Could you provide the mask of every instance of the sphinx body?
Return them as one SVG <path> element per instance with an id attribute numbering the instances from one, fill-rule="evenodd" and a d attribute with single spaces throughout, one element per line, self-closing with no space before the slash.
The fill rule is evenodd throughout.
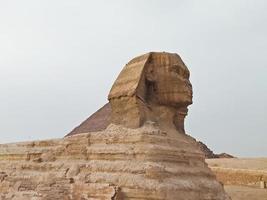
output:
<path id="1" fill-rule="evenodd" d="M 204 160 L 204 156 L 195 140 L 184 132 L 184 119 L 187 114 L 187 106 L 192 103 L 192 87 L 189 81 L 189 71 L 181 59 L 177 54 L 163 53 L 149 53 L 135 58 L 128 63 L 117 78 L 109 94 L 109 103 L 96 114 L 71 132 L 68 136 L 62 139 L 0 145 L 0 200 L 31 199 L 37 200 L 50 199 L 82 200 L 97 199 L 137 199 L 172 200 L 176 199 L 187 200 L 225 200 L 229 199 L 222 186 L 208 167 Z"/>

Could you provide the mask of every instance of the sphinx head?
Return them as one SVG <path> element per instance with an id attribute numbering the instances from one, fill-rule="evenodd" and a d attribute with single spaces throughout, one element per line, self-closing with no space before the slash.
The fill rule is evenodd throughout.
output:
<path id="1" fill-rule="evenodd" d="M 185 65 L 181 59 L 179 55 L 175 54 L 165 53 L 152 53 L 150 57 L 149 61 L 146 66 L 145 75 L 146 87 L 148 88 L 146 96 L 148 101 L 157 103 L 161 105 L 169 106 L 178 108 L 182 107 L 186 107 L 192 103 L 192 86 L 189 80 L 190 73 L 188 69 Z"/>
<path id="2" fill-rule="evenodd" d="M 117 124 L 121 124 L 128 127 L 136 128 L 142 126 L 144 122 L 150 120 L 155 121 L 164 119 L 157 117 L 158 113 L 153 113 L 156 107 L 164 108 L 159 112 L 171 112 L 173 118 L 172 122 L 176 125 L 176 124 L 183 129 L 183 120 L 186 115 L 188 105 L 192 104 L 192 87 L 189 78 L 189 71 L 181 59 L 179 55 L 170 53 L 156 53 L 152 52 L 135 58 L 126 65 L 115 82 L 109 94 L 109 100 L 111 104 L 112 111 L 111 118 L 111 122 Z"/>

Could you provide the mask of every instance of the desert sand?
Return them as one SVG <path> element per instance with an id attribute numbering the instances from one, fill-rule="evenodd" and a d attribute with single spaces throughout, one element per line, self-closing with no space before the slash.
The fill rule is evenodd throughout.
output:
<path id="1" fill-rule="evenodd" d="M 267 190 L 265 189 L 254 188 L 245 186 L 227 185 L 225 188 L 226 192 L 231 196 L 232 200 L 266 200 L 267 198 Z"/>
<path id="2" fill-rule="evenodd" d="M 263 181 L 267 182 L 267 158 L 235 158 L 229 159 L 223 158 L 225 159 L 206 159 L 206 161 L 217 177 L 225 185 L 224 187 L 226 191 L 231 197 L 234 200 L 267 200 L 267 189 L 260 189 L 260 182 Z"/>

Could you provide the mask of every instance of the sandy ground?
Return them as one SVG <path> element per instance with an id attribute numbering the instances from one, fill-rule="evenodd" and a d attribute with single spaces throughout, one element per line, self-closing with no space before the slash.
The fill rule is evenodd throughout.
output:
<path id="1" fill-rule="evenodd" d="M 267 171 L 267 158 L 227 158 L 223 158 L 219 159 L 206 159 L 206 163 L 207 162 L 209 166 L 214 167 L 232 168 L 239 169 L 259 170 Z"/>
<path id="2" fill-rule="evenodd" d="M 263 189 L 247 187 L 243 186 L 225 186 L 225 189 L 227 193 L 231 196 L 232 200 L 267 200 L 267 189 Z"/>
<path id="3" fill-rule="evenodd" d="M 235 158 L 231 159 L 225 158 L 227 159 L 206 159 L 206 161 L 210 167 L 217 167 L 235 169 L 241 169 L 257 171 L 265 173 L 266 171 L 267 173 L 267 158 Z M 232 197 L 232 200 L 267 200 L 267 189 L 263 189 L 252 187 L 245 186 L 231 185 L 225 185 L 225 189 L 228 194 Z"/>

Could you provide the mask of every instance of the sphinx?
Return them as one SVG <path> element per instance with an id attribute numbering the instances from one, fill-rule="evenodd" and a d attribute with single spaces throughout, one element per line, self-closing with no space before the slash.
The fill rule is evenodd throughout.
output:
<path id="1" fill-rule="evenodd" d="M 188 107 L 192 102 L 192 86 L 189 80 L 189 70 L 177 54 L 162 52 L 151 52 L 132 59 L 123 69 L 114 83 L 108 96 L 109 103 L 94 114 L 63 138 L 57 139 L 0 145 L 0 200 L 22 200 L 26 199 L 41 200 L 86 200 L 97 199 L 118 200 L 137 199 L 166 200 L 230 200 L 229 196 L 225 192 L 222 184 L 217 181 L 215 176 L 205 162 L 204 156 L 195 139 L 185 133 L 184 120 L 188 111 Z"/>
<path id="2" fill-rule="evenodd" d="M 151 121 L 157 123 L 163 128 L 175 126 L 179 133 L 185 133 L 184 126 L 184 120 L 187 114 L 188 109 L 187 108 L 192 102 L 192 86 L 189 80 L 190 72 L 178 54 L 167 53 L 163 52 L 151 52 L 132 59 L 123 69 L 114 83 L 108 96 L 109 103 L 108 103 L 82 123 L 82 124 L 71 131 L 67 136 L 73 135 L 85 132 L 104 130 L 110 123 L 119 124 L 131 128 L 137 128 L 142 126 L 147 121 Z"/>

